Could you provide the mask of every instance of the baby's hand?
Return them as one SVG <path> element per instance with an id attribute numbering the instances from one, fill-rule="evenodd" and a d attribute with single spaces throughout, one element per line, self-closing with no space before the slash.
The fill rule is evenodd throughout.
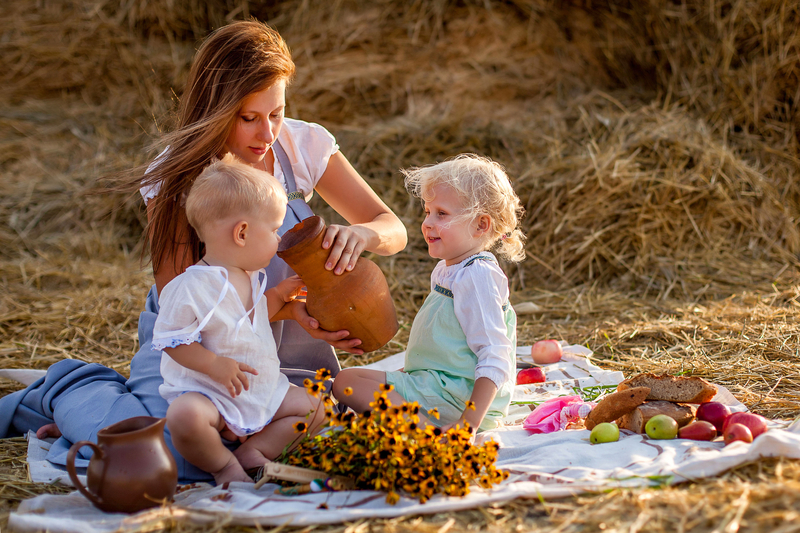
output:
<path id="1" fill-rule="evenodd" d="M 208 374 L 213 380 L 225 386 L 232 397 L 236 397 L 244 390 L 249 390 L 249 381 L 245 372 L 258 376 L 257 370 L 246 364 L 238 362 L 230 358 L 217 356 L 215 360 L 211 363 Z"/>
<path id="2" fill-rule="evenodd" d="M 275 287 L 284 302 L 290 302 L 295 298 L 306 293 L 305 288 L 305 284 L 298 274 L 293 276 L 289 277 L 282 281 Z"/>

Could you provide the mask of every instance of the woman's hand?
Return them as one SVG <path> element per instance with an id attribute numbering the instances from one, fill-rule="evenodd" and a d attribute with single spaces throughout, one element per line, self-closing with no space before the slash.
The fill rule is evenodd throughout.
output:
<path id="1" fill-rule="evenodd" d="M 355 355 L 360 355 L 365 352 L 358 347 L 361 343 L 361 339 L 345 339 L 350 333 L 346 330 L 341 330 L 334 332 L 327 331 L 319 327 L 319 322 L 308 314 L 306 308 L 305 303 L 299 300 L 295 300 L 284 306 L 291 309 L 291 317 L 307 331 L 313 338 L 323 340 L 335 348 L 342 350 Z"/>
<path id="2" fill-rule="evenodd" d="M 323 249 L 330 249 L 330 253 L 325 265 L 325 270 L 333 270 L 334 274 L 339 275 L 346 271 L 352 271 L 360 255 L 366 248 L 368 242 L 367 231 L 359 226 L 344 226 L 332 224 L 327 229 L 322 245 Z"/>

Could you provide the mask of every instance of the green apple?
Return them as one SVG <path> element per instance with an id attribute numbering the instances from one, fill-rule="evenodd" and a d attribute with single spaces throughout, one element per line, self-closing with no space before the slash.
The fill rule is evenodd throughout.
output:
<path id="1" fill-rule="evenodd" d="M 620 434 L 618 426 L 614 423 L 605 422 L 597 425 L 592 429 L 590 436 L 590 442 L 594 444 L 611 442 L 615 442 L 619 440 L 619 436 Z"/>
<path id="2" fill-rule="evenodd" d="M 678 423 L 671 417 L 664 414 L 658 414 L 649 419 L 645 426 L 645 430 L 649 438 L 654 439 L 674 439 L 678 433 Z"/>

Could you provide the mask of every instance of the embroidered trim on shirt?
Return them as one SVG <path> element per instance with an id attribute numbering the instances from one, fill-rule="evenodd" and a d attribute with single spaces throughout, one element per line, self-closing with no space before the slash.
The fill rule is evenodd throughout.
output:
<path id="1" fill-rule="evenodd" d="M 197 334 L 191 334 L 181 337 L 175 337 L 164 339 L 159 339 L 152 341 L 151 346 L 152 350 L 161 351 L 167 347 L 174 348 L 180 345 L 188 345 L 195 342 L 202 343 L 202 337 L 199 331 Z"/>
<path id="2" fill-rule="evenodd" d="M 439 293 L 449 298 L 454 298 L 452 291 L 437 284 L 434 288 L 434 291 Z M 503 312 L 507 311 L 509 307 L 509 302 L 505 302 L 502 307 Z M 488 257 L 487 260 L 491 260 Z"/>
<path id="3" fill-rule="evenodd" d="M 437 284 L 434 288 L 435 291 L 438 292 L 443 295 L 452 299 L 454 297 L 452 291 Z"/>
<path id="4" fill-rule="evenodd" d="M 465 268 L 471 265 L 476 261 L 479 260 L 483 260 L 491 262 L 497 264 L 497 260 L 487 256 L 477 255 L 472 258 L 466 263 L 465 263 L 463 268 Z"/>
<path id="5" fill-rule="evenodd" d="M 293 192 L 287 194 L 287 201 L 291 201 L 301 199 L 305 201 L 305 197 L 301 191 L 293 191 Z"/>

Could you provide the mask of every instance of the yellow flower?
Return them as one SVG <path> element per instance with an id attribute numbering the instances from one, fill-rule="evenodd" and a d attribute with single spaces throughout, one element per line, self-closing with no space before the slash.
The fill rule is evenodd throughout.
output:
<path id="1" fill-rule="evenodd" d="M 293 426 L 293 427 L 297 433 L 302 433 L 307 431 L 308 429 L 308 425 L 306 422 L 302 421 L 297 421 Z"/>
<path id="2" fill-rule="evenodd" d="M 343 393 L 347 396 L 348 396 L 352 395 L 353 391 L 354 390 L 350 387 L 346 387 L 343 391 Z"/>
<path id="3" fill-rule="evenodd" d="M 435 418 L 435 419 L 439 420 L 440 417 L 439 412 L 437 408 L 433 408 L 429 410 L 428 409 L 428 414 Z"/>
<path id="4" fill-rule="evenodd" d="M 319 469 L 331 475 L 340 475 L 352 478 L 357 488 L 387 491 L 387 502 L 393 504 L 399 501 L 401 491 L 423 503 L 438 493 L 456 496 L 468 495 L 470 485 L 478 484 L 487 487 L 502 481 L 509 475 L 494 468 L 498 445 L 491 441 L 481 446 L 475 446 L 470 443 L 471 433 L 467 427 L 448 430 L 446 439 L 441 439 L 442 429 L 419 424 L 419 404 L 411 402 L 393 406 L 387 395 L 392 386 L 383 386 L 374 395 L 375 401 L 370 404 L 371 410 L 360 414 L 353 413 L 339 414 L 326 409 L 329 429 L 317 436 L 306 436 L 294 450 L 285 454 L 279 460 L 288 464 Z M 321 395 L 321 403 L 329 407 L 331 398 L 321 385 L 308 380 L 305 384 L 307 389 Z M 295 424 L 295 430 L 307 431 L 308 423 Z M 431 417 L 439 411 L 430 410 Z M 317 377 L 325 377 L 321 370 Z"/>
<path id="5" fill-rule="evenodd" d="M 474 401 L 468 400 L 465 405 L 466 409 L 473 410 L 473 412 L 476 408 Z"/>
<path id="6" fill-rule="evenodd" d="M 316 375 L 315 377 L 317 381 L 325 381 L 331 378 L 332 376 L 331 372 L 325 368 L 321 368 L 316 371 Z"/>

